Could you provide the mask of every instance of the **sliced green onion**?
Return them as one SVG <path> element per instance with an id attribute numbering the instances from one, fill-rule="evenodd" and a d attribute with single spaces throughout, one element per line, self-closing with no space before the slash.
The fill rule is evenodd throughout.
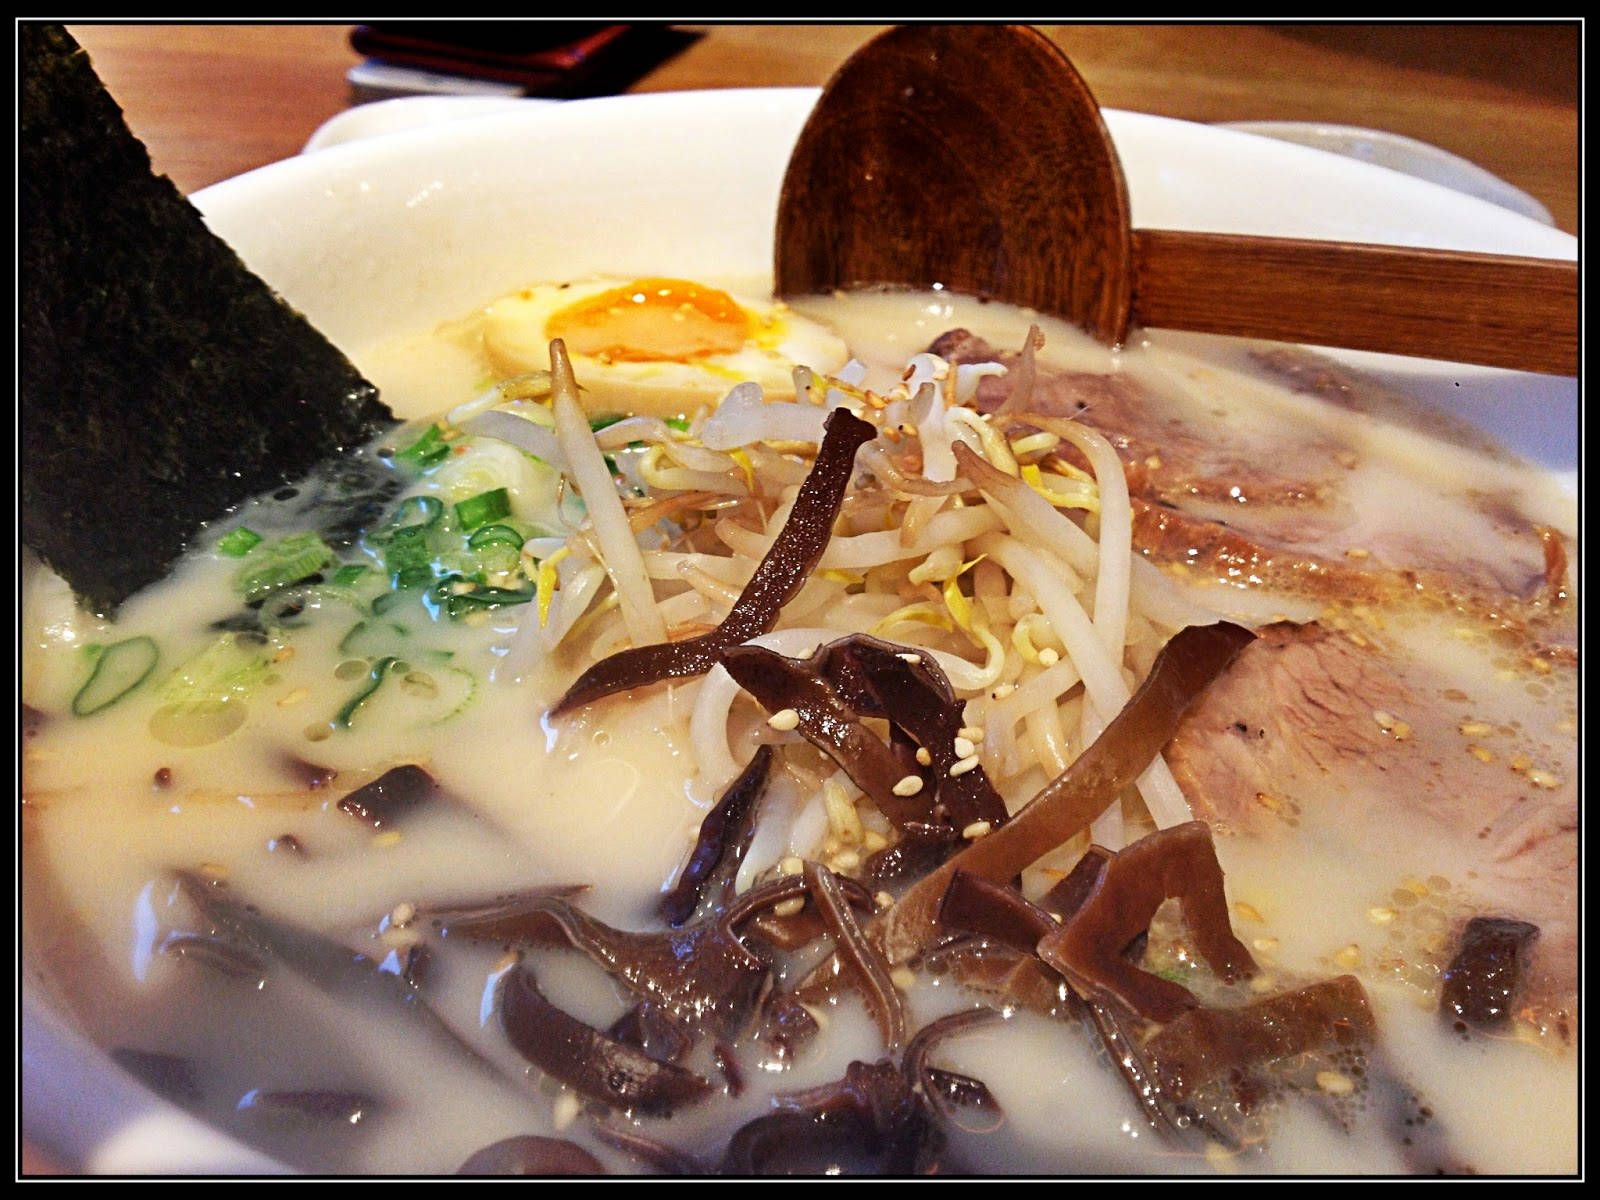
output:
<path id="1" fill-rule="evenodd" d="M 154 640 L 147 636 L 139 636 L 116 643 L 102 650 L 96 657 L 93 669 L 87 681 L 73 698 L 70 710 L 79 717 L 90 716 L 110 706 L 144 682 L 156 665 L 158 654 Z"/>
<path id="2" fill-rule="evenodd" d="M 374 616 L 383 616 L 410 598 L 414 599 L 417 594 L 413 589 L 386 592 L 376 597 L 371 603 L 371 611 Z"/>
<path id="3" fill-rule="evenodd" d="M 443 514 L 443 503 L 435 497 L 426 495 L 416 495 L 405 498 L 386 524 L 378 533 L 378 538 L 389 537 L 408 529 L 425 529 L 434 526 Z"/>
<path id="4" fill-rule="evenodd" d="M 356 641 L 368 629 L 368 622 L 363 620 L 357 622 L 344 636 L 337 645 L 338 652 L 343 655 L 350 655 L 359 652 L 354 649 Z"/>
<path id="5" fill-rule="evenodd" d="M 444 576 L 432 585 L 428 593 L 428 598 L 436 603 L 444 603 L 453 593 L 453 588 L 458 584 L 468 584 L 476 587 L 476 582 L 465 575 L 458 573 L 451 573 Z"/>
<path id="6" fill-rule="evenodd" d="M 665 423 L 671 428 L 679 432 L 688 433 L 690 429 L 690 423 L 687 417 L 680 416 L 666 418 Z"/>
<path id="7" fill-rule="evenodd" d="M 242 525 L 220 538 L 217 544 L 217 550 L 227 556 L 242 557 L 263 541 L 263 536 Z"/>
<path id="8" fill-rule="evenodd" d="M 474 530 L 467 540 L 467 546 L 471 549 L 481 549 L 489 546 L 500 545 L 512 546 L 520 552 L 521 547 L 526 539 L 514 528 L 508 525 L 499 523 L 486 525 Z"/>
<path id="9" fill-rule="evenodd" d="M 507 488 L 501 487 L 475 495 L 457 503 L 454 510 L 463 529 L 475 529 L 488 523 L 500 521 L 511 513 Z"/>
<path id="10" fill-rule="evenodd" d="M 333 582 L 336 586 L 345 587 L 351 587 L 369 571 L 369 566 L 365 564 L 347 564 L 340 567 L 333 576 Z"/>
<path id="11" fill-rule="evenodd" d="M 403 626 L 394 622 L 371 622 L 363 620 L 357 622 L 340 641 L 337 648 L 339 653 L 346 656 L 364 656 L 391 643 L 394 637 L 409 638 L 409 631 Z"/>
<path id="12" fill-rule="evenodd" d="M 535 594 L 532 590 L 524 591 L 483 587 L 470 592 L 449 596 L 444 602 L 447 615 L 454 619 L 459 619 L 470 612 L 503 606 L 529 603 Z"/>
<path id="13" fill-rule="evenodd" d="M 436 424 L 430 426 L 417 441 L 395 455 L 395 459 L 423 469 L 436 465 L 449 455 L 450 449 L 449 443 L 444 441 L 441 428 Z"/>
<path id="14" fill-rule="evenodd" d="M 477 677 L 471 672 L 459 667 L 450 666 L 445 669 L 466 681 L 466 690 L 450 710 L 430 723 L 437 725 L 458 716 L 469 707 L 477 695 L 478 687 Z"/>
<path id="15" fill-rule="evenodd" d="M 374 663 L 366 678 L 348 702 L 339 710 L 334 719 L 336 726 L 349 729 L 351 721 L 359 709 L 373 694 L 381 684 L 389 672 L 399 664 L 400 660 L 393 656 L 385 656 Z"/>
<path id="16" fill-rule="evenodd" d="M 592 432 L 598 432 L 625 419 L 621 415 L 611 415 L 591 418 L 589 424 Z"/>
<path id="17" fill-rule="evenodd" d="M 472 556 L 472 567 L 469 573 L 482 584 L 494 581 L 495 577 L 508 575 L 518 572 L 521 561 L 521 546 L 515 546 L 503 541 L 496 541 L 465 553 Z"/>
<path id="18" fill-rule="evenodd" d="M 246 567 L 235 579 L 235 588 L 244 596 L 247 603 L 256 603 L 278 588 L 301 581 L 325 568 L 334 561 L 335 555 L 317 533 L 309 532 L 286 537 L 268 546 L 255 557 L 254 565 Z"/>
<path id="19" fill-rule="evenodd" d="M 397 530 L 385 548 L 384 562 L 394 587 L 401 588 L 428 586 L 433 580 L 432 554 L 427 542 L 425 525 L 410 525 Z"/>
<path id="20" fill-rule="evenodd" d="M 435 578 L 432 568 L 427 566 L 410 566 L 402 569 L 395 573 L 393 581 L 394 588 L 400 591 L 405 591 L 427 587 Z"/>
<path id="21" fill-rule="evenodd" d="M 269 673 L 271 659 L 282 644 L 260 633 L 235 631 L 227 631 L 218 636 L 210 645 L 184 663 L 162 686 L 162 698 L 168 704 L 187 707 L 206 706 L 244 698 L 264 681 Z"/>

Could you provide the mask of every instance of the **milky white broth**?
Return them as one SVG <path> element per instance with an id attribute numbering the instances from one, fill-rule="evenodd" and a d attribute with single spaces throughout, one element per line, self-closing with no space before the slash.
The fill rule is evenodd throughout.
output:
<path id="1" fill-rule="evenodd" d="M 716 786 L 697 777 L 686 730 L 693 685 L 662 688 L 553 722 L 543 715 L 580 665 L 562 655 L 522 677 L 501 668 L 508 635 L 532 608 L 497 609 L 485 623 L 429 633 L 477 683 L 459 715 L 401 707 L 318 741 L 307 738 L 355 686 L 333 674 L 348 619 L 311 620 L 250 700 L 248 723 L 216 744 L 174 747 L 147 736 L 159 689 L 152 683 L 89 719 L 67 713 L 85 671 L 80 645 L 149 633 L 161 647 L 160 676 L 207 644 L 209 622 L 238 609 L 228 583 L 239 562 L 203 548 L 163 582 L 126 602 L 113 628 L 73 611 L 63 587 L 37 572 L 25 582 L 23 700 L 48 718 L 24 743 L 24 895 L 29 965 L 100 1044 L 173 1054 L 196 1062 L 197 1111 L 308 1171 L 441 1173 L 503 1136 L 558 1133 L 587 1145 L 614 1171 L 638 1171 L 637 1163 L 596 1142 L 559 1092 L 509 1050 L 489 1001 L 502 964 L 497 948 L 453 942 L 433 959 L 425 994 L 452 1029 L 510 1077 L 496 1079 L 423 1027 L 342 1006 L 288 970 L 272 970 L 264 987 L 227 979 L 159 950 L 169 932 L 201 926 L 169 874 L 175 868 L 212 870 L 264 909 L 380 958 L 411 936 L 381 929 L 397 903 L 448 905 L 547 883 L 592 883 L 582 906 L 613 925 L 653 928 L 656 896 L 679 869 Z M 1358 1103 L 1348 1134 L 1292 1101 L 1272 1116 L 1265 1144 L 1238 1157 L 1174 1155 L 1151 1129 L 1087 1029 L 1025 1014 L 945 1043 L 937 1061 L 984 1079 L 1009 1117 L 996 1134 L 956 1136 L 973 1161 L 995 1172 L 1405 1172 L 1395 1145 Z M 1391 1062 L 1433 1110 L 1456 1158 L 1485 1173 L 1568 1172 L 1577 1167 L 1576 1053 L 1569 1047 L 1449 1034 L 1435 1015 L 1436 991 L 1375 968 L 1359 967 Z M 1291 845 L 1224 834 L 1217 839 L 1230 899 L 1262 917 L 1237 929 L 1273 977 L 1301 983 L 1338 973 L 1329 957 L 1347 944 L 1380 945 L 1367 914 L 1399 878 L 1421 869 L 1397 837 L 1391 854 L 1354 862 L 1330 854 L 1311 823 Z M 1047 326 L 1047 364 L 1122 372 L 1190 389 L 1198 401 L 1283 428 L 1349 420 L 1240 367 L 1236 351 L 1181 337 L 1114 355 L 1061 327 Z M 1412 487 L 1498 489 L 1539 520 L 1572 534 L 1572 501 L 1532 472 L 1420 430 L 1373 432 L 1362 502 L 1382 506 Z M 755 1070 L 756 1050 L 742 1047 L 750 1089 L 638 1127 L 715 1162 L 730 1131 L 766 1109 L 766 1089 L 789 1091 L 838 1079 L 851 1059 L 879 1057 L 879 1037 L 858 1001 L 846 1000 L 788 1073 Z M 939 296 L 819 300 L 805 311 L 835 328 L 882 381 L 944 329 L 964 324 L 1004 348 L 1020 346 L 1028 320 L 1012 310 Z M 403 417 L 443 411 L 481 392 L 484 366 L 459 340 L 422 337 L 375 348 L 357 358 Z M 424 763 L 451 797 L 386 839 L 337 809 L 335 800 L 397 761 Z M 377 1101 L 359 1125 L 313 1130 L 236 1111 L 250 1090 L 354 1090 Z M 541 985 L 553 1001 L 603 1028 L 627 1006 L 577 955 L 534 954 Z M 1571 758 L 1573 697 L 1528 695 L 1519 684 L 1496 692 L 1505 712 Z M 1210 604 L 1250 620 L 1314 616 L 1318 606 L 1296 597 L 1199 588 Z M 971 1000 L 926 976 L 908 993 L 914 1026 Z M 327 787 L 308 792 L 289 755 L 339 772 Z M 1448 654 L 1449 632 L 1421 625 L 1405 635 Z M 780 816 L 806 802 L 783 786 L 765 811 Z M 1041 780 L 1028 776 L 1004 786 L 1013 810 Z M 286 834 L 308 851 L 301 857 L 281 849 Z M 1457 507 L 1442 520 L 1471 522 Z"/>

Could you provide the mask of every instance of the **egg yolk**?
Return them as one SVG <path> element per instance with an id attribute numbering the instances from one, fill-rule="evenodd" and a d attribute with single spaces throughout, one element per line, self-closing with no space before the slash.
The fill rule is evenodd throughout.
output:
<path id="1" fill-rule="evenodd" d="M 687 361 L 736 352 L 746 342 L 749 320 L 744 310 L 724 291 L 681 279 L 647 278 L 586 298 L 554 314 L 545 326 L 548 337 L 564 339 L 570 352 L 615 361 Z"/>

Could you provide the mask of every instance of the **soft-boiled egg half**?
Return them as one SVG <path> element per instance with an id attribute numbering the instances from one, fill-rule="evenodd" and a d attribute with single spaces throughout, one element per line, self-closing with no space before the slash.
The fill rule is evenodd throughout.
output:
<path id="1" fill-rule="evenodd" d="M 844 342 L 823 327 L 796 314 L 784 304 L 750 300 L 704 284 L 681 279 L 651 277 L 629 281 L 600 278 L 525 288 L 491 304 L 484 312 L 483 347 L 494 369 L 505 376 L 549 368 L 549 341 L 564 339 L 588 411 L 595 416 L 622 414 L 676 416 L 719 401 L 737 383 L 754 380 L 771 400 L 794 399 L 793 369 L 799 364 L 828 375 L 840 369 L 850 356 Z"/>

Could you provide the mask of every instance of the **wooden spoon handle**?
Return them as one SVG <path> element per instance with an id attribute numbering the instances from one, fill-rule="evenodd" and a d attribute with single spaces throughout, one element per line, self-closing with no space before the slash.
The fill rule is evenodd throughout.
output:
<path id="1" fill-rule="evenodd" d="M 1137 325 L 1402 354 L 1552 374 L 1578 374 L 1578 270 L 1574 262 L 1336 242 L 1136 229 L 1133 233 L 1133 322 Z"/>

